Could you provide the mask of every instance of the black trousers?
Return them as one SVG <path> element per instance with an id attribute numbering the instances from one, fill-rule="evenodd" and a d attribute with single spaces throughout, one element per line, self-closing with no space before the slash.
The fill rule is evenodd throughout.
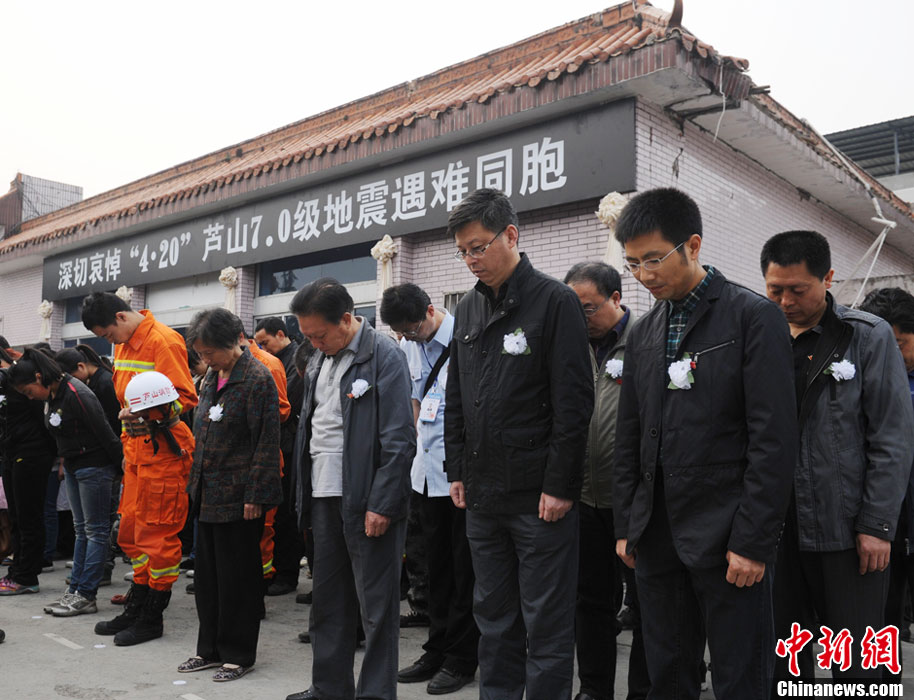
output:
<path id="1" fill-rule="evenodd" d="M 455 507 L 449 497 L 424 497 L 420 503 L 420 522 L 425 538 L 428 575 L 428 612 L 430 624 L 428 640 L 423 646 L 425 653 L 422 659 L 430 664 L 443 667 L 460 674 L 471 675 L 476 672 L 479 633 L 473 614 L 473 598 L 474 576 L 469 545 L 466 534 L 466 511 Z"/>
<path id="2" fill-rule="evenodd" d="M 42 568 L 45 543 L 44 505 L 49 473 L 55 458 L 54 454 L 21 457 L 11 456 L 10 463 L 3 463 L 2 475 L 4 490 L 8 501 L 13 543 L 13 562 L 9 568 L 8 577 L 20 585 L 36 585 Z"/>
<path id="3" fill-rule="evenodd" d="M 616 602 L 621 586 L 621 574 L 617 565 L 612 509 L 596 508 L 580 502 L 580 551 L 578 585 L 575 618 L 575 639 L 581 692 L 586 693 L 599 700 L 613 700 L 616 665 Z"/>
<path id="4" fill-rule="evenodd" d="M 264 520 L 263 516 L 257 519 L 218 523 L 198 522 L 197 540 L 195 558 L 195 599 L 199 623 L 197 655 L 207 660 L 249 666 L 255 663 L 261 618 L 263 611 L 262 580 L 262 564 L 259 544 L 263 532 Z"/>
<path id="5" fill-rule="evenodd" d="M 577 585 L 579 528 L 576 506 L 557 522 L 545 522 L 533 514 L 498 515 L 467 512 L 467 531 L 476 579 L 474 594 L 474 612 L 481 635 L 479 644 L 480 700 L 521 700 L 526 691 L 526 700 L 570 700 L 573 680 L 574 642 L 573 620 Z"/>
<path id="6" fill-rule="evenodd" d="M 291 471 L 293 463 L 293 455 L 289 453 L 283 453 L 285 468 L 285 472 L 282 478 L 283 500 L 277 509 L 274 521 L 274 545 L 273 562 L 275 570 L 273 581 L 279 583 L 287 583 L 292 586 L 297 586 L 300 573 L 300 562 L 304 552 L 304 542 L 298 529 L 297 520 L 293 513 L 290 503 L 291 485 Z"/>
<path id="7" fill-rule="evenodd" d="M 774 654 L 774 631 L 772 604 L 772 572 L 768 566 L 762 581 L 749 587 L 739 588 L 726 581 L 727 564 L 702 569 L 685 566 L 675 551 L 662 491 L 660 486 L 655 496 L 652 516 L 637 548 L 636 573 L 646 655 L 651 684 L 648 700 L 698 700 L 700 693 L 700 668 L 705 646 L 704 623 L 713 666 L 714 696 L 719 700 L 768 700 L 771 689 Z"/>
<path id="8" fill-rule="evenodd" d="M 421 521 L 421 515 L 425 498 L 421 493 L 410 490 L 409 512 L 406 527 L 405 556 L 403 570 L 405 574 L 406 580 L 401 580 L 401 593 L 405 588 L 407 600 L 412 611 L 423 613 L 428 613 L 429 601 L 429 566 L 427 556 L 427 539 Z"/>
<path id="9" fill-rule="evenodd" d="M 843 673 L 834 665 L 831 674 L 836 678 L 881 679 L 883 666 L 872 669 L 863 669 L 860 647 L 867 625 L 879 631 L 883 626 L 889 578 L 888 571 L 858 574 L 859 559 L 855 549 L 833 552 L 799 552 L 795 508 L 791 502 L 779 546 L 775 582 L 775 630 L 777 639 L 787 639 L 791 634 L 791 625 L 795 622 L 815 635 L 798 658 L 800 678 L 813 679 L 815 671 L 814 656 L 823 650 L 819 643 L 821 625 L 828 626 L 835 634 L 846 628 L 853 638 L 851 667 Z M 776 661 L 774 677 L 778 680 L 796 679 L 788 671 L 788 659 L 778 657 Z"/>
<path id="10" fill-rule="evenodd" d="M 902 521 L 898 524 L 896 540 L 892 543 L 889 574 L 889 580 L 884 621 L 886 625 L 894 625 L 901 630 L 905 627 L 904 615 L 906 604 L 910 597 L 911 584 L 914 580 L 914 557 L 907 555 L 906 524 Z M 883 678 L 886 682 L 901 682 L 902 673 L 894 674 L 884 667 Z M 903 666 L 902 651 L 902 646 L 899 642 L 899 661 Z"/>

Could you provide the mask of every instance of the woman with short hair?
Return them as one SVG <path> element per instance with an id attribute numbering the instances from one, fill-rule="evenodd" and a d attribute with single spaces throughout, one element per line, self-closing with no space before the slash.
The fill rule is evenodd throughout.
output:
<path id="1" fill-rule="evenodd" d="M 238 317 L 222 308 L 198 312 L 187 329 L 187 342 L 209 368 L 201 384 L 194 423 L 195 453 L 188 484 L 193 513 L 198 519 L 194 584 L 199 626 L 196 655 L 178 666 L 178 672 L 191 672 L 219 666 L 212 680 L 229 682 L 246 674 L 254 666 L 263 606 L 260 543 L 266 510 L 281 502 L 278 394 L 270 371 L 252 356 L 243 337 L 243 325 Z"/>

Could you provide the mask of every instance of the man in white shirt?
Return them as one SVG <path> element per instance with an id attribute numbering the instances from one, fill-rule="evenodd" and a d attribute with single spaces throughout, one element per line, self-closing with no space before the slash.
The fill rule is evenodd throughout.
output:
<path id="1" fill-rule="evenodd" d="M 425 652 L 416 662 L 400 671 L 397 678 L 401 684 L 428 681 L 427 692 L 438 695 L 454 692 L 473 680 L 477 665 L 478 630 L 473 617 L 472 604 L 474 577 L 465 527 L 465 511 L 457 508 L 449 498 L 449 486 L 444 467 L 444 416 L 449 350 L 454 328 L 454 317 L 445 310 L 436 309 L 425 292 L 416 285 L 408 283 L 389 288 L 384 293 L 380 309 L 381 320 L 404 338 L 402 348 L 407 356 L 412 382 L 412 401 L 418 436 L 417 451 L 411 470 L 412 489 L 422 496 L 419 517 L 426 543 L 429 583 L 429 637 L 423 648 Z"/>

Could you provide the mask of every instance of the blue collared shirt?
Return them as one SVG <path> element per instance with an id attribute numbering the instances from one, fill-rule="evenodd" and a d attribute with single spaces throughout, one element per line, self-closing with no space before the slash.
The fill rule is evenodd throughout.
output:
<path id="1" fill-rule="evenodd" d="M 449 495 L 449 484 L 444 469 L 445 452 L 444 439 L 444 419 L 445 399 L 449 360 L 443 365 L 428 393 L 441 397 L 434 423 L 419 420 L 417 425 L 418 433 L 417 451 L 411 470 L 411 481 L 413 490 L 422 494 L 427 485 L 428 497 L 445 497 Z M 401 344 L 408 360 L 412 384 L 412 398 L 421 403 L 424 398 L 422 392 L 435 364 L 453 337 L 454 317 L 445 310 L 445 316 L 434 337 L 427 342 L 406 341 Z"/>

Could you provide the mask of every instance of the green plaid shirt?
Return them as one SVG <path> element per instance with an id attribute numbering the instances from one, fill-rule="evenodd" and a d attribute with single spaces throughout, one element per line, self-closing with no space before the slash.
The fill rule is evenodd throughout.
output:
<path id="1" fill-rule="evenodd" d="M 669 306 L 668 333 L 666 349 L 666 360 L 668 365 L 676 360 L 685 329 L 691 315 L 703 296 L 715 274 L 713 266 L 705 266 L 706 274 L 702 281 L 681 300 L 668 302 Z"/>

